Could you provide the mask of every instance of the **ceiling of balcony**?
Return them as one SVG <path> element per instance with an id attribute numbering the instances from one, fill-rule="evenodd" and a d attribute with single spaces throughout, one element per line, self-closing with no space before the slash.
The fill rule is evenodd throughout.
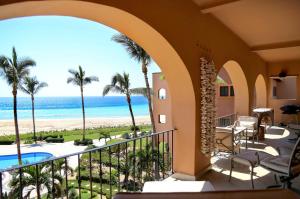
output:
<path id="1" fill-rule="evenodd" d="M 254 52 L 261 56 L 264 60 L 269 62 L 300 59 L 300 0 L 192 0 L 200 7 L 202 14 L 211 14 L 214 16 L 244 41 L 250 48 Z"/>

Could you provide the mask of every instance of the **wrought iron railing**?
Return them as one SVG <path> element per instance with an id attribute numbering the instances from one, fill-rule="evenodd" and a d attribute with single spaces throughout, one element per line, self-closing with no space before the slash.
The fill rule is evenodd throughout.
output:
<path id="1" fill-rule="evenodd" d="M 103 198 L 111 198 L 116 192 L 141 191 L 143 185 L 146 181 L 161 180 L 173 174 L 173 152 L 174 130 L 170 130 L 158 133 L 152 133 L 141 136 L 116 143 L 110 144 L 96 148 L 88 149 L 84 151 L 63 156 L 53 158 L 36 163 L 19 166 L 0 171 L 0 199 L 9 198 L 27 198 L 31 197 L 40 198 Z M 70 166 L 75 164 L 76 169 L 74 171 Z"/>
<path id="2" fill-rule="evenodd" d="M 216 118 L 215 123 L 216 121 L 216 126 L 219 127 L 224 127 L 228 126 L 233 125 L 236 119 L 236 113 L 232 113 L 234 114 L 227 115 L 220 117 Z"/>

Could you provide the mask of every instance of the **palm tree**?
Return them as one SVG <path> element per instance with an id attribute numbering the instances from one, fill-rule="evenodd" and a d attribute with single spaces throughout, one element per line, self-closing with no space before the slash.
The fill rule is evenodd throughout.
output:
<path id="1" fill-rule="evenodd" d="M 35 114 L 34 107 L 35 109 L 34 100 L 34 95 L 38 93 L 41 89 L 48 86 L 48 84 L 44 82 L 39 82 L 36 77 L 32 77 L 26 76 L 23 81 L 23 85 L 21 85 L 21 90 L 27 94 L 31 96 L 32 108 L 32 114 L 33 124 L 34 140 L 36 144 L 37 139 L 36 138 L 35 118 Z"/>
<path id="2" fill-rule="evenodd" d="M 136 134 L 137 129 L 133 113 L 131 101 L 131 95 L 134 94 L 139 94 L 143 93 L 145 89 L 141 88 L 130 89 L 130 83 L 129 74 L 128 74 L 124 72 L 123 75 L 117 73 L 112 77 L 111 84 L 105 86 L 103 90 L 103 96 L 107 95 L 110 92 L 112 92 L 120 94 L 124 94 L 126 97 L 132 121 L 134 137 L 137 137 L 137 132 Z M 133 154 L 135 154 L 136 148 L 136 140 L 133 140 Z M 124 181 L 124 185 L 128 183 L 128 178 L 127 177 Z M 134 166 L 136 161 L 136 160 L 134 158 L 133 163 Z M 128 176 L 128 172 L 127 171 L 125 176 L 129 177 Z M 135 177 L 135 172 L 133 174 Z"/>
<path id="3" fill-rule="evenodd" d="M 99 81 L 98 77 L 94 76 L 85 77 L 85 70 L 84 72 L 81 66 L 79 66 L 79 70 L 77 71 L 70 69 L 69 72 L 70 73 L 72 74 L 72 77 L 70 77 L 67 79 L 67 83 L 72 83 L 75 85 L 80 87 L 81 97 L 82 104 L 83 122 L 83 140 L 85 140 L 85 117 L 84 100 L 83 89 L 85 85 L 92 83 L 94 81 Z"/>
<path id="4" fill-rule="evenodd" d="M 24 78 L 28 75 L 29 75 L 29 67 L 35 66 L 37 64 L 33 60 L 29 58 L 19 59 L 16 52 L 15 47 L 13 47 L 12 52 L 12 58 L 11 58 L 4 56 L 0 56 L 0 67 L 2 70 L 2 74 L 4 78 L 11 87 L 12 88 L 13 100 L 13 108 L 15 129 L 17 148 L 18 159 L 20 166 L 22 163 L 21 155 L 20 142 L 19 129 L 18 125 L 17 108 L 17 92 L 20 87 L 20 84 Z"/>
<path id="5" fill-rule="evenodd" d="M 18 198 L 22 193 L 22 198 L 32 198 L 33 191 L 35 191 L 37 199 L 41 199 L 41 191 L 47 189 L 47 198 L 51 196 L 52 190 L 52 177 L 51 166 L 45 163 L 39 166 L 37 171 L 35 166 L 24 167 L 22 171 L 22 179 L 20 183 L 20 177 L 17 171 L 12 174 L 12 179 L 9 184 L 11 188 L 10 197 L 13 198 Z M 63 178 L 58 171 L 54 171 L 53 176 L 54 187 L 54 192 L 56 197 L 60 197 L 63 192 L 62 190 Z"/>
<path id="6" fill-rule="evenodd" d="M 140 63 L 141 63 L 142 73 L 143 71 L 146 87 L 146 93 L 145 93 L 148 100 L 148 106 L 151 120 L 152 128 L 154 133 L 156 132 L 156 128 L 154 118 L 152 104 L 151 96 L 151 92 L 148 79 L 148 74 L 147 76 L 148 71 L 148 67 L 151 62 L 151 58 L 149 54 L 141 47 L 136 43 L 125 35 L 123 34 L 119 34 L 112 37 L 112 40 L 123 45 L 126 49 L 130 56 L 136 60 Z"/>
<path id="7" fill-rule="evenodd" d="M 117 73 L 113 76 L 111 80 L 111 84 L 105 86 L 103 90 L 103 96 L 107 95 L 110 92 L 112 92 L 120 94 L 124 94 L 126 97 L 132 121 L 133 128 L 132 128 L 134 133 L 134 137 L 137 137 L 136 128 L 137 130 L 135 120 L 133 113 L 131 101 L 131 95 L 134 94 L 141 94 L 144 89 L 142 88 L 140 88 L 130 89 L 130 83 L 129 74 L 128 74 L 124 72 L 123 75 Z"/>

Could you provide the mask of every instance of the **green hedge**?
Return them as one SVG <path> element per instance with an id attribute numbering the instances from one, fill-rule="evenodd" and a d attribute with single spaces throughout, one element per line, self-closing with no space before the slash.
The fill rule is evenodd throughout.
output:
<path id="1" fill-rule="evenodd" d="M 92 145 L 93 144 L 93 140 L 92 139 L 88 139 L 82 140 L 76 139 L 78 140 L 74 140 L 74 145 L 79 146 L 85 146 Z"/>
<path id="2" fill-rule="evenodd" d="M 101 180 L 100 177 L 99 172 L 93 172 L 92 175 L 92 182 L 98 183 L 102 180 L 102 183 L 105 184 L 110 184 L 110 178 L 109 173 L 105 173 L 102 175 L 102 179 Z M 89 171 L 85 170 L 86 171 L 81 171 L 80 180 L 83 181 L 88 181 L 90 180 Z M 116 171 L 114 170 L 112 170 L 112 177 L 111 184 L 113 185 L 117 184 L 117 178 L 118 176 Z M 77 174 L 76 178 L 78 181 L 79 176 Z"/>
<path id="3" fill-rule="evenodd" d="M 45 141 L 48 143 L 63 143 L 64 142 L 64 138 L 54 138 L 48 137 Z"/>
<path id="4" fill-rule="evenodd" d="M 10 145 L 14 143 L 14 141 L 10 140 L 0 140 L 0 145 Z"/>

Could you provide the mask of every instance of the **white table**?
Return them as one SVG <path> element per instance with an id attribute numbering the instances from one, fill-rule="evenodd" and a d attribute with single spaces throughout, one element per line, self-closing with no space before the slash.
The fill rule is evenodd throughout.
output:
<path id="1" fill-rule="evenodd" d="M 154 192 L 196 192 L 213 191 L 215 190 L 211 183 L 207 181 L 150 181 L 145 183 L 143 188 L 143 192 L 153 193 Z"/>

